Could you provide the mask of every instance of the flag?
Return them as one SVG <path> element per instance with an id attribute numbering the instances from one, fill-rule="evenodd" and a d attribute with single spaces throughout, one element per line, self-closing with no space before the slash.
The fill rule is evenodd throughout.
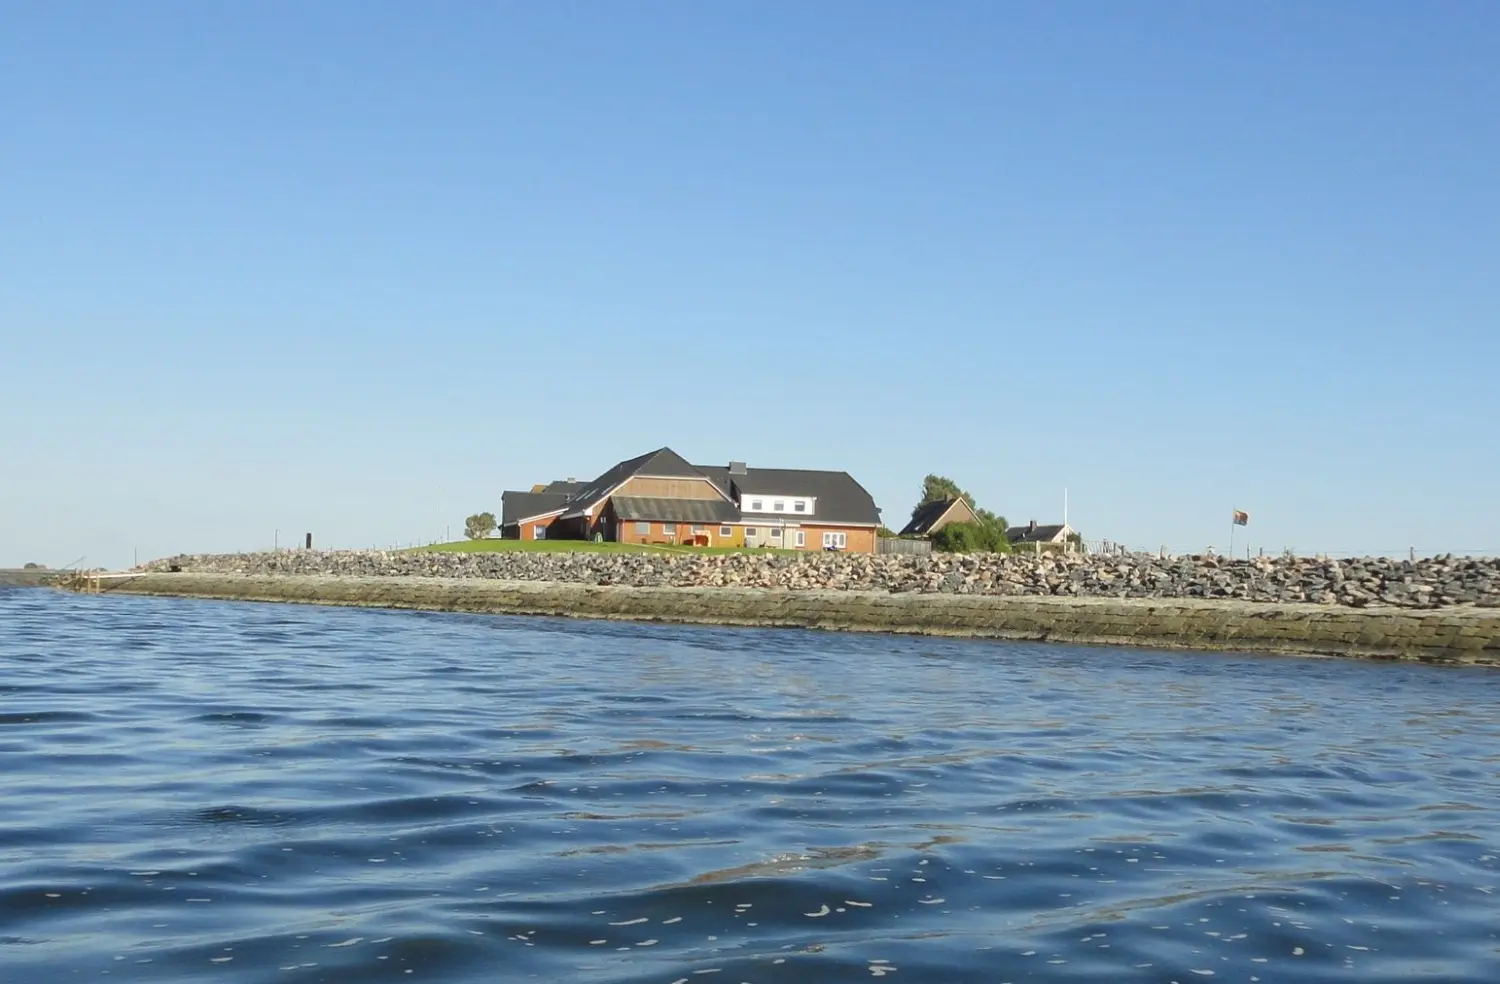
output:
<path id="1" fill-rule="evenodd" d="M 1233 510 L 1232 523 L 1238 526 L 1247 526 L 1249 518 L 1248 512 L 1237 510 Z"/>

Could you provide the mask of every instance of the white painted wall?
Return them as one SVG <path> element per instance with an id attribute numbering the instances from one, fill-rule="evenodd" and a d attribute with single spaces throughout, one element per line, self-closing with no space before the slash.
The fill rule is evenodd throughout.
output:
<path id="1" fill-rule="evenodd" d="M 804 496 L 764 495 L 743 494 L 741 498 L 741 509 L 747 519 L 751 516 L 788 519 L 809 518 L 815 515 L 816 507 L 816 498 Z M 795 505 L 798 500 L 806 504 L 803 511 L 797 512 Z M 782 507 L 779 512 L 776 508 L 778 501 Z"/>

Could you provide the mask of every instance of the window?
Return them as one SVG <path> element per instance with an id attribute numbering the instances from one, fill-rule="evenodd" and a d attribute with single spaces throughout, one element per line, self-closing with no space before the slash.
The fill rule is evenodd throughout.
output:
<path id="1" fill-rule="evenodd" d="M 782 530 L 779 528 L 773 528 L 770 532 L 770 537 L 778 540 L 782 538 Z"/>
<path id="2" fill-rule="evenodd" d="M 807 503 L 803 500 L 796 500 L 794 504 L 794 509 L 798 512 L 805 512 Z"/>
<path id="3" fill-rule="evenodd" d="M 745 534 L 748 539 L 756 538 L 758 534 L 756 528 L 752 527 L 746 527 Z"/>
<path id="4" fill-rule="evenodd" d="M 648 535 L 650 532 L 650 524 L 647 522 L 636 522 L 634 525 L 635 533 L 638 535 Z"/>
<path id="5" fill-rule="evenodd" d="M 763 500 L 752 500 L 750 510 L 756 512 L 763 511 Z"/>
<path id="6" fill-rule="evenodd" d="M 547 526 L 540 524 L 533 525 L 533 540 L 545 540 L 546 538 Z"/>
<path id="7" fill-rule="evenodd" d="M 844 549 L 847 544 L 847 534 L 843 532 L 824 532 L 822 541 L 824 549 Z"/>
<path id="8" fill-rule="evenodd" d="M 694 526 L 692 529 L 693 536 L 706 535 L 707 531 L 704 527 L 698 526 Z"/>
<path id="9" fill-rule="evenodd" d="M 719 530 L 719 535 L 724 538 L 731 537 L 732 535 L 732 526 L 721 526 Z"/>
<path id="10" fill-rule="evenodd" d="M 796 547 L 801 548 L 805 547 L 806 543 L 806 536 L 805 531 L 797 530 L 795 536 L 795 543 Z"/>
<path id="11" fill-rule="evenodd" d="M 675 524 L 667 523 L 663 523 L 662 528 L 663 534 L 669 536 L 674 536 L 676 531 Z"/>
<path id="12" fill-rule="evenodd" d="M 774 503 L 774 510 L 779 512 L 785 510 L 785 502 L 782 500 L 776 500 Z"/>

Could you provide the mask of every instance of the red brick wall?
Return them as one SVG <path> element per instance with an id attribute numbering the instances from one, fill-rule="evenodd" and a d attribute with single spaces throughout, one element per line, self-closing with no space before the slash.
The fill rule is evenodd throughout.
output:
<path id="1" fill-rule="evenodd" d="M 535 527 L 539 526 L 546 528 L 551 526 L 557 516 L 549 516 L 544 518 L 532 520 L 527 522 L 521 523 L 519 529 L 519 539 L 526 541 L 532 541 L 536 539 L 534 535 Z"/>
<path id="2" fill-rule="evenodd" d="M 806 550 L 818 551 L 823 549 L 823 533 L 829 531 L 845 533 L 847 538 L 845 552 L 864 553 L 874 553 L 876 549 L 876 531 L 868 527 L 846 527 L 834 525 L 813 525 L 805 524 L 801 527 L 806 533 Z"/>

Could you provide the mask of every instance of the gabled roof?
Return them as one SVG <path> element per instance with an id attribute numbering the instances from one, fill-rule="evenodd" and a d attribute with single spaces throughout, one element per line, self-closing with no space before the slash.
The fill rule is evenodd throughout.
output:
<path id="1" fill-rule="evenodd" d="M 567 499 L 566 494 L 505 491 L 502 495 L 502 526 L 509 525 L 548 514 L 561 511 Z"/>
<path id="2" fill-rule="evenodd" d="M 1046 543 L 1057 542 L 1062 534 L 1073 532 L 1067 524 L 1051 524 L 1053 525 L 1018 526 L 1008 528 L 1006 532 L 1007 539 L 1013 544 L 1022 543 Z"/>
<path id="3" fill-rule="evenodd" d="M 744 474 L 731 474 L 726 466 L 697 466 L 697 470 L 708 478 L 722 491 L 732 496 L 738 491 L 741 509 L 749 512 L 743 497 L 756 494 L 798 496 L 816 499 L 815 513 L 809 516 L 797 514 L 766 514 L 790 518 L 795 515 L 799 522 L 815 524 L 824 523 L 861 525 L 880 525 L 880 512 L 871 495 L 848 472 L 784 469 L 746 468 Z"/>
<path id="4" fill-rule="evenodd" d="M 571 495 L 585 488 L 585 484 L 572 479 L 564 481 L 554 481 L 541 488 L 540 491 L 553 494 Z"/>
<path id="5" fill-rule="evenodd" d="M 914 512 L 910 521 L 900 532 L 900 536 L 923 535 L 930 531 L 947 513 L 964 500 L 957 498 L 932 501 L 919 506 Z"/>
<path id="6" fill-rule="evenodd" d="M 717 524 L 736 522 L 739 518 L 739 510 L 732 502 L 721 500 L 704 500 L 649 497 L 615 496 L 610 500 L 616 516 L 620 521 L 645 521 Z"/>
<path id="7" fill-rule="evenodd" d="M 575 515 L 596 504 L 623 482 L 634 477 L 691 478 L 701 479 L 707 477 L 670 448 L 664 447 L 657 450 L 619 463 L 569 496 L 565 508 L 569 515 Z"/>

